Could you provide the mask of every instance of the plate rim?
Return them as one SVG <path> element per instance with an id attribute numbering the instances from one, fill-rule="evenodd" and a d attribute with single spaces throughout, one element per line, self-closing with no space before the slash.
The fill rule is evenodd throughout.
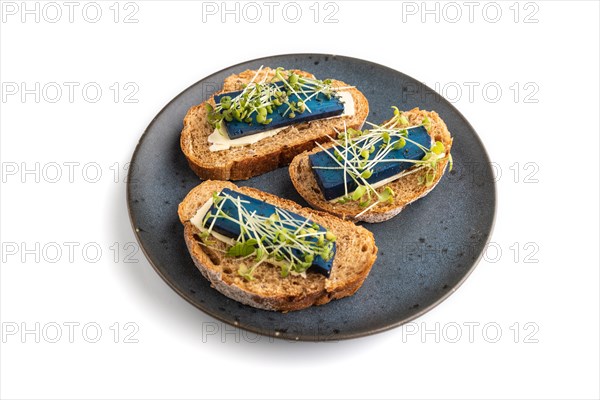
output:
<path id="1" fill-rule="evenodd" d="M 157 266 L 153 259 L 149 256 L 133 220 L 131 184 L 132 175 L 135 168 L 130 168 L 127 174 L 126 199 L 129 219 L 135 238 L 145 257 L 154 270 L 172 290 L 193 306 L 216 320 L 250 332 L 288 341 L 327 342 L 361 338 L 394 329 L 418 318 L 430 311 L 446 300 L 462 286 L 479 264 L 484 253 L 489 244 L 494 231 L 497 215 L 497 207 L 498 197 L 496 181 L 491 181 L 491 187 L 493 191 L 493 211 L 489 234 L 481 250 L 461 279 L 433 303 L 406 318 L 384 326 L 359 332 L 337 334 L 333 336 L 303 335 L 290 335 L 273 330 L 262 329 L 253 325 L 245 324 L 232 318 L 228 319 L 206 307 L 201 307 L 189 294 L 178 289 Z M 149 130 L 168 107 L 184 95 L 187 91 L 201 82 L 230 69 L 246 64 L 276 57 L 296 57 L 301 56 L 334 57 L 371 64 L 406 76 L 419 82 L 424 88 L 437 93 L 419 80 L 402 72 L 379 63 L 355 57 L 337 54 L 317 53 L 286 53 L 266 56 L 244 61 L 221 69 L 202 78 L 184 89 L 163 106 L 150 122 L 140 137 L 131 156 L 130 165 L 135 165 L 139 150 Z M 486 148 L 478 133 L 462 113 L 450 102 L 442 96 L 442 98 L 471 130 L 475 138 L 483 150 L 482 155 L 485 162 L 489 165 L 491 161 Z"/>

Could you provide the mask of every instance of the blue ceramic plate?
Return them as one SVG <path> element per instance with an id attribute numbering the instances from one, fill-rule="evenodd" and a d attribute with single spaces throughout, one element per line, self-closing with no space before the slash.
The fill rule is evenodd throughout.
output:
<path id="1" fill-rule="evenodd" d="M 127 199 L 131 221 L 142 249 L 155 270 L 183 298 L 206 313 L 225 322 L 254 332 L 286 339 L 315 341 L 347 339 L 377 333 L 403 324 L 423 314 L 444 300 L 460 286 L 477 264 L 490 237 L 495 215 L 496 195 L 492 169 L 483 144 L 470 124 L 451 104 L 415 79 L 384 66 L 358 59 L 333 55 L 311 54 L 294 54 L 269 57 L 250 61 L 227 68 L 203 79 L 185 90 L 164 107 L 147 128 L 134 152 L 128 182 Z M 379 123 L 392 116 L 391 106 L 395 105 L 404 110 L 416 107 L 437 111 L 447 124 L 454 138 L 452 153 L 455 161 L 454 170 L 446 174 L 436 188 L 426 197 L 409 206 L 398 216 L 384 223 L 363 225 L 373 232 L 379 251 L 378 258 L 364 284 L 354 296 L 304 310 L 286 313 L 258 310 L 233 301 L 211 288 L 192 262 L 183 239 L 183 228 L 178 219 L 177 206 L 187 193 L 201 182 L 188 166 L 179 144 L 183 118 L 189 108 L 205 100 L 221 88 L 224 77 L 262 66 L 305 69 L 321 79 L 332 77 L 356 86 L 368 98 L 370 107 L 369 121 Z M 237 184 L 249 186 L 307 205 L 295 190 L 289 178 L 286 167 Z"/>

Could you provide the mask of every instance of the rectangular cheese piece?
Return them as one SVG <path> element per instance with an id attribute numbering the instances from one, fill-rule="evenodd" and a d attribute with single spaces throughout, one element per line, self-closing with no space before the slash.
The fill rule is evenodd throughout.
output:
<path id="1" fill-rule="evenodd" d="M 226 188 L 224 188 L 220 194 L 227 194 L 231 196 L 248 202 L 241 205 L 250 213 L 255 212 L 258 216 L 269 217 L 275 213 L 278 207 L 254 198 Z M 230 238 L 237 239 L 240 234 L 240 224 L 223 218 L 216 218 L 213 228 L 214 231 Z M 320 256 L 315 256 L 313 263 L 309 270 L 318 272 L 328 277 L 330 274 L 334 257 L 327 261 Z M 221 209 L 224 213 L 237 220 L 239 216 L 237 205 L 232 202 L 225 199 Z M 303 222 L 308 219 L 287 210 L 285 211 L 288 215 L 293 218 Z M 219 205 L 212 204 L 208 212 L 214 214 L 218 211 Z M 204 225 L 206 228 L 211 225 L 213 218 L 209 217 Z M 326 229 L 319 225 L 318 231 L 326 232 Z M 302 253 L 294 251 L 294 255 L 299 257 Z M 310 228 L 313 222 L 309 221 L 306 228 Z M 335 255 L 335 244 L 334 242 L 333 252 Z M 292 226 L 284 224 L 287 228 Z"/>
<path id="2" fill-rule="evenodd" d="M 260 124 L 256 122 L 256 112 L 252 116 L 252 122 L 248 123 L 241 121 L 234 120 L 230 122 L 223 120 L 230 139 L 235 139 L 265 131 L 300 123 L 341 115 L 344 110 L 344 105 L 339 97 L 333 96 L 328 100 L 324 94 L 320 93 L 309 100 L 304 102 L 308 109 L 301 113 L 296 112 L 294 118 L 289 118 L 290 109 L 284 117 L 283 114 L 289 107 L 286 103 L 278 107 L 274 107 L 273 113 L 267 115 L 267 119 L 273 119 L 269 124 Z M 222 94 L 215 96 L 215 101 L 218 105 L 223 96 L 229 96 L 233 99 L 243 91 L 237 91 Z M 290 102 L 300 100 L 296 95 L 292 94 L 288 97 Z M 299 93 L 300 99 L 304 101 L 308 97 Z M 282 82 L 276 85 L 283 87 Z"/>
<path id="3" fill-rule="evenodd" d="M 326 200 L 331 200 L 345 195 L 344 178 L 344 169 L 317 169 L 313 168 L 313 172 L 321 190 Z M 415 163 L 407 162 L 382 162 L 374 165 L 372 169 L 373 173 L 371 177 L 367 179 L 368 183 L 373 184 L 398 174 L 412 167 Z M 403 159 L 420 160 L 425 156 L 425 152 L 414 143 L 407 140 L 403 148 L 395 150 L 391 150 L 384 159 Z M 431 138 L 423 126 L 413 128 L 409 129 L 407 138 L 429 149 L 431 145 Z M 312 167 L 339 167 L 338 163 L 328 155 L 324 150 L 309 156 L 309 162 Z M 348 188 L 348 193 L 352 193 L 358 186 L 346 172 L 346 180 Z M 333 156 L 335 149 L 343 153 L 344 146 L 337 146 L 326 150 Z M 383 142 L 379 142 L 375 152 L 371 153 L 369 159 L 373 159 Z M 400 138 L 392 137 L 391 144 L 395 143 Z"/>

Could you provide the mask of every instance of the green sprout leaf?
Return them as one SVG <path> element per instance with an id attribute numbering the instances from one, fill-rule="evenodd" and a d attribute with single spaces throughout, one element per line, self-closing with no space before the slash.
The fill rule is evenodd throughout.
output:
<path id="1" fill-rule="evenodd" d="M 367 187 L 362 185 L 359 185 L 354 191 L 351 197 L 352 200 L 356 201 L 360 199 L 364 196 L 367 191 Z"/>
<path id="2" fill-rule="evenodd" d="M 394 150 L 398 150 L 403 148 L 406 144 L 406 140 L 405 139 L 401 137 L 394 143 L 393 148 Z"/>
<path id="3" fill-rule="evenodd" d="M 360 176 L 365 179 L 369 179 L 372 175 L 372 170 L 365 170 L 361 172 Z"/>
<path id="4" fill-rule="evenodd" d="M 254 272 L 252 268 L 248 268 L 245 264 L 242 263 L 238 268 L 237 273 L 246 280 L 250 281 L 254 280 L 253 273 Z"/>
<path id="5" fill-rule="evenodd" d="M 265 251 L 261 247 L 257 247 L 255 251 L 256 259 L 256 261 L 260 261 L 264 259 L 266 255 Z"/>
<path id="6" fill-rule="evenodd" d="M 428 169 L 425 176 L 425 183 L 428 187 L 432 185 L 436 174 L 434 169 Z"/>
<path id="7" fill-rule="evenodd" d="M 239 242 L 232 246 L 228 249 L 226 255 L 234 257 L 243 256 L 241 257 L 247 256 L 255 252 L 257 243 L 258 243 L 256 239 L 250 239 L 243 242 Z"/>
<path id="8" fill-rule="evenodd" d="M 394 194 L 395 194 L 392 189 L 391 189 L 388 185 L 380 195 L 380 201 L 384 202 L 388 202 L 392 203 L 394 199 Z"/>
<path id="9" fill-rule="evenodd" d="M 426 116 L 423 118 L 422 125 L 425 126 L 426 130 L 429 131 L 431 123 L 428 117 Z"/>
<path id="10" fill-rule="evenodd" d="M 362 136 L 363 132 L 360 131 L 352 128 L 348 128 L 347 130 L 347 134 L 349 138 L 356 138 Z"/>
<path id="11" fill-rule="evenodd" d="M 398 122 L 403 126 L 409 125 L 409 120 L 404 115 L 400 115 L 398 119 Z"/>
<path id="12" fill-rule="evenodd" d="M 439 155 L 440 154 L 444 153 L 445 149 L 444 145 L 442 142 L 438 141 L 437 140 L 433 146 L 432 145 L 431 151 L 434 153 Z"/>
<path id="13" fill-rule="evenodd" d="M 386 131 L 387 132 L 383 132 L 381 137 L 384 143 L 387 144 L 390 142 L 391 138 L 390 133 Z"/>
<path id="14" fill-rule="evenodd" d="M 281 269 L 281 274 L 280 272 L 281 277 L 287 277 L 292 267 L 290 264 L 284 264 Z"/>

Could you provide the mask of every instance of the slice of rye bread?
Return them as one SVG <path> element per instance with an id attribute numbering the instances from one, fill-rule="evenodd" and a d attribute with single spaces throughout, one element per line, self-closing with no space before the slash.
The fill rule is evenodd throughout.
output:
<path id="1" fill-rule="evenodd" d="M 245 146 L 232 147 L 227 150 L 212 152 L 209 149 L 208 137 L 214 130 L 208 122 L 207 117 L 206 102 L 215 107 L 214 96 L 205 102 L 190 109 L 184 119 L 180 141 L 181 147 L 192 170 L 202 179 L 241 180 L 250 178 L 289 164 L 293 157 L 314 147 L 316 142 L 324 143 L 328 140 L 327 135 L 334 134 L 334 129 L 343 130 L 344 124 L 355 129 L 361 128 L 369 112 L 368 102 L 364 95 L 355 88 L 348 89 L 354 100 L 355 112 L 353 116 L 345 116 L 307 122 L 290 126 L 273 136 Z M 237 75 L 233 75 L 225 79 L 223 89 L 220 93 L 242 90 L 242 84 L 250 82 L 257 71 L 247 70 Z M 259 81 L 267 74 L 271 79 L 275 74 L 275 70 L 263 68 L 255 80 Z M 345 87 L 349 85 L 341 81 L 333 80 L 334 87 Z M 304 71 L 294 70 L 298 75 L 314 78 L 314 76 Z"/>
<path id="2" fill-rule="evenodd" d="M 331 202 L 325 199 L 317 182 L 309 162 L 309 155 L 322 150 L 318 147 L 309 152 L 305 152 L 295 157 L 289 167 L 290 176 L 293 184 L 300 195 L 313 207 L 353 221 L 364 221 L 370 223 L 374 223 L 386 221 L 401 212 L 404 207 L 429 193 L 438 183 L 446 169 L 453 140 L 445 123 L 435 111 L 426 111 L 415 108 L 403 114 L 408 118 L 410 125 L 420 125 L 425 117 L 429 117 L 430 125 L 428 132 L 436 141 L 441 141 L 445 146 L 447 155 L 438 165 L 436 176 L 431 186 L 427 186 L 419 182 L 426 174 L 425 169 L 400 178 L 376 190 L 381 193 L 387 185 L 393 190 L 395 194 L 393 203 L 381 203 L 359 216 L 354 217 L 365 210 L 359 206 L 358 202 L 352 201 L 342 204 Z M 326 148 L 333 147 L 334 143 L 330 142 L 323 146 Z"/>
<path id="3" fill-rule="evenodd" d="M 239 187 L 229 182 L 208 180 L 191 190 L 178 207 L 179 217 L 184 226 L 184 235 L 186 244 L 194 262 L 205 278 L 209 280 L 214 288 L 226 296 L 245 304 L 258 308 L 269 310 L 287 311 L 298 310 L 315 305 L 319 305 L 354 294 L 363 283 L 377 257 L 377 250 L 372 233 L 365 229 L 326 213 L 302 207 L 292 201 L 248 187 Z M 190 221 L 200 207 L 216 192 L 220 192 L 224 188 L 229 188 L 306 217 L 326 228 L 336 235 L 336 250 L 330 277 L 308 270 L 305 277 L 289 275 L 284 278 L 280 276 L 280 267 L 265 262 L 257 267 L 253 274 L 254 280 L 248 281 L 238 275 L 239 259 L 225 256 L 223 253 L 203 245 L 198 235 L 200 232 Z M 216 239 L 214 246 L 225 250 L 226 245 Z"/>

